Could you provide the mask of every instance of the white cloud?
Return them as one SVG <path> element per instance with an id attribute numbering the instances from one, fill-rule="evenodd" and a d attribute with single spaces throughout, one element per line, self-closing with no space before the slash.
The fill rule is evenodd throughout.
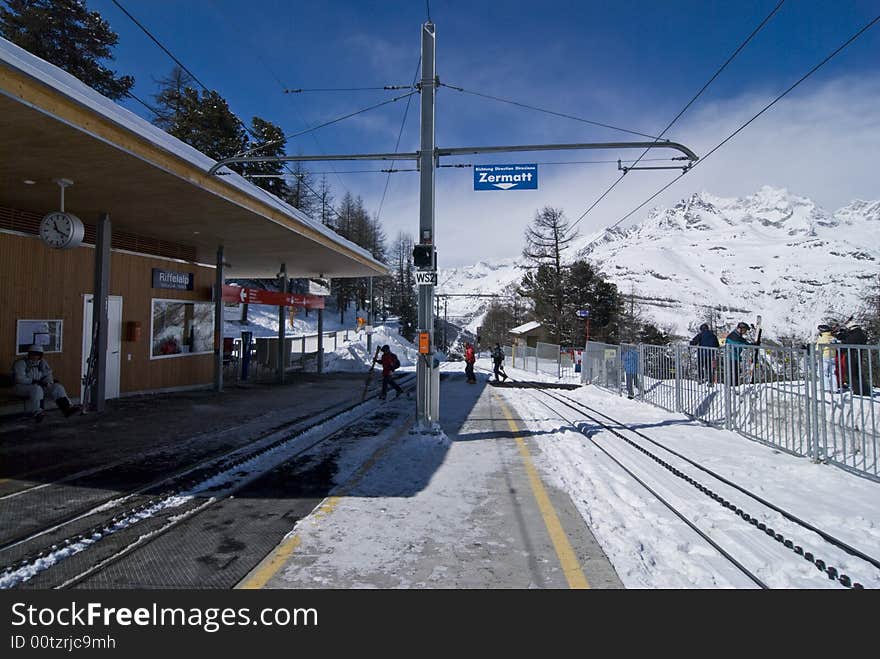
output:
<path id="1" fill-rule="evenodd" d="M 748 196 L 763 184 L 786 188 L 793 193 L 810 197 L 830 212 L 857 198 L 880 199 L 880 185 L 875 163 L 880 146 L 880 77 L 866 78 L 842 78 L 819 85 L 808 81 L 786 97 L 628 221 L 633 223 L 644 217 L 651 207 L 669 205 L 697 190 L 705 190 L 723 197 Z M 471 169 L 440 169 L 437 175 L 436 223 L 438 251 L 444 267 L 469 264 L 478 260 L 518 255 L 522 245 L 522 232 L 537 210 L 546 204 L 563 208 L 573 221 L 619 176 L 615 164 L 540 167 L 539 191 L 474 192 Z M 778 92 L 754 93 L 697 105 L 671 130 L 669 138 L 682 142 L 702 156 L 771 100 Z M 678 174 L 671 171 L 632 172 L 578 225 L 583 234 L 615 222 Z M 389 236 L 401 229 L 415 234 L 418 227 L 418 183 L 416 174 L 400 174 L 393 176 L 382 218 Z M 635 157 L 640 150 L 551 152 L 483 157 L 474 162 L 530 162 L 550 160 L 598 160 Z M 377 208 L 381 185 L 374 201 L 365 193 L 368 207 Z M 517 139 L 513 129 L 508 143 L 531 141 Z M 659 117 L 649 124 L 666 125 Z M 645 124 L 643 114 L 636 123 Z"/>

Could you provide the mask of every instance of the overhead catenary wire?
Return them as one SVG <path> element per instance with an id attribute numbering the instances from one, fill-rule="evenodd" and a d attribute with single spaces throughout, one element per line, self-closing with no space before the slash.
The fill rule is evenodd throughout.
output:
<path id="1" fill-rule="evenodd" d="M 412 96 L 407 101 L 394 150 L 396 152 L 398 151 L 411 103 Z M 380 219 L 390 181 L 390 170 L 386 179 L 382 195 L 376 216 L 377 223 Z M 418 59 L 413 78 L 413 88 L 417 80 L 422 61 L 420 55 Z M 393 168 L 395 161 L 391 161 L 391 167 Z"/>
<path id="2" fill-rule="evenodd" d="M 117 7 L 130 19 L 164 52 L 183 70 L 198 84 L 207 92 L 212 91 L 175 56 L 139 21 L 132 15 L 120 4 L 116 0 L 112 0 Z M 257 135 L 247 124 L 238 117 L 233 115 L 240 125 L 253 137 L 257 137 Z M 132 98 L 142 104 L 158 116 L 158 112 L 143 101 L 130 93 L 129 94 Z M 303 184 L 317 197 L 321 196 L 303 180 Z M 341 218 L 338 212 L 332 206 L 328 208 Z M 303 134 L 320 127 L 320 126 L 298 133 Z M 270 73 L 278 80 L 277 76 L 269 69 Z M 259 148 L 267 147 L 267 143 L 258 147 Z M 330 123 L 341 120 L 337 119 Z M 285 86 L 281 83 L 282 88 Z M 285 168 L 289 170 L 285 164 Z"/>
<path id="3" fill-rule="evenodd" d="M 131 20 L 162 50 L 198 84 L 206 91 L 210 91 L 206 85 L 194 74 L 175 56 L 140 22 L 116 0 L 111 0 L 115 6 L 116 6 Z"/>
<path id="4" fill-rule="evenodd" d="M 669 123 L 655 140 L 656 143 L 661 138 L 693 104 L 724 70 L 780 9 L 785 0 L 780 0 L 777 4 L 741 43 L 727 59 Z M 573 230 L 576 226 L 585 217 L 621 182 L 628 172 L 625 170 L 570 226 L 568 230 Z M 634 164 L 640 162 L 650 149 L 646 149 L 636 160 Z M 684 169 L 682 175 L 688 172 Z"/>
<path id="5" fill-rule="evenodd" d="M 414 85 L 387 85 L 379 87 L 358 87 L 336 88 L 284 88 L 283 91 L 286 94 L 294 94 L 314 92 L 343 92 L 366 91 L 387 91 L 394 90 L 413 89 Z"/>
<path id="6" fill-rule="evenodd" d="M 288 86 L 283 82 L 278 74 L 260 54 L 259 50 L 255 48 L 251 48 L 247 51 L 253 54 L 263 67 L 276 82 L 283 91 Z M 238 27 L 232 23 L 228 16 L 228 14 L 214 4 L 213 0 L 209 3 L 214 7 L 215 12 L 226 24 L 231 26 L 234 31 L 238 32 Z M 338 181 L 345 191 L 349 192 L 348 188 L 331 163 L 329 166 L 333 171 L 328 173 L 335 174 Z M 321 197 L 307 182 L 303 177 L 300 182 L 317 198 Z M 310 134 L 320 152 L 324 150 L 315 133 Z M 309 125 L 303 116 L 298 107 L 295 106 L 295 111 L 304 125 Z M 287 172 L 292 173 L 292 171 L 287 163 L 283 163 L 283 167 Z M 331 207 L 329 208 L 334 212 L 337 212 Z"/>
<path id="7" fill-rule="evenodd" d="M 661 139 L 656 136 L 584 118 L 539 107 L 516 101 L 466 89 L 446 83 L 440 82 L 439 86 L 446 87 L 464 93 L 512 105 L 545 113 L 552 115 L 606 128 L 656 140 Z"/>
<path id="8" fill-rule="evenodd" d="M 880 14 L 870 21 L 794 83 L 709 151 L 687 171 L 674 178 L 643 202 L 608 227 L 609 229 L 615 227 L 630 217 L 674 184 L 695 167 L 703 162 L 764 113 L 847 47 L 880 20 Z"/>
<path id="9" fill-rule="evenodd" d="M 353 117 L 360 114 L 367 112 L 414 95 L 418 91 L 413 91 L 352 112 L 298 132 L 286 135 L 279 139 L 270 141 L 234 155 L 233 158 L 239 158 L 248 156 L 266 147 L 285 142 L 288 140 L 334 124 Z"/>

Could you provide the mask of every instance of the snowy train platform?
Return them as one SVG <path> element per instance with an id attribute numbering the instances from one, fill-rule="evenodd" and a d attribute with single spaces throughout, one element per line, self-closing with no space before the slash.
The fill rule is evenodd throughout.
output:
<path id="1" fill-rule="evenodd" d="M 408 425 L 402 425 L 377 457 L 307 517 L 299 522 L 292 532 L 238 587 L 252 588 L 621 588 L 621 583 L 569 496 L 540 475 L 535 467 L 542 438 L 551 431 L 532 431 L 533 419 L 523 417 L 481 374 L 477 385 L 466 384 L 461 362 L 444 364 L 441 386 L 441 435 L 411 434 Z"/>
<path id="2" fill-rule="evenodd" d="M 591 387 L 553 381 L 507 367 L 513 381 L 497 386 L 488 381 L 489 362 L 479 361 L 478 385 L 467 385 L 462 374 L 453 372 L 442 384 L 442 436 L 408 434 L 403 427 L 376 458 L 293 528 L 286 538 L 238 588 L 558 588 L 575 587 L 678 588 L 880 588 L 880 498 L 877 484 L 840 470 L 787 454 L 732 433 Z"/>

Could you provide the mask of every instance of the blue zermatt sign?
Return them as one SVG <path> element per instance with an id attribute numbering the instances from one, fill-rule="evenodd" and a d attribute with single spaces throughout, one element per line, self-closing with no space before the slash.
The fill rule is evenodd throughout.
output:
<path id="1" fill-rule="evenodd" d="M 537 164 L 510 164 L 508 165 L 474 165 L 474 190 L 505 190 L 538 189 L 538 175 Z"/>

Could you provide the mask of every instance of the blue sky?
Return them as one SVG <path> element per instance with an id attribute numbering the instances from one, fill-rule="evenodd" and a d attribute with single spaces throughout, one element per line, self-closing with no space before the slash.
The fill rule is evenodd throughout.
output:
<path id="1" fill-rule="evenodd" d="M 658 134 L 776 4 L 777 0 L 630 2 L 503 2 L 431 0 L 430 11 L 437 30 L 437 70 L 442 82 L 650 134 Z M 246 122 L 255 114 L 271 120 L 292 133 L 402 93 L 381 91 L 283 94 L 283 88 L 380 86 L 411 83 L 419 55 L 420 24 L 427 18 L 425 1 L 309 2 L 206 0 L 119 0 L 137 18 L 207 86 L 217 89 Z M 724 196 L 745 196 L 766 183 L 812 198 L 831 211 L 855 198 L 880 199 L 880 185 L 872 172 L 880 138 L 880 29 L 878 24 L 731 142 L 652 203 L 664 206 L 701 189 Z M 825 2 L 787 0 L 776 15 L 667 135 L 702 155 L 879 13 L 876 0 Z M 471 170 L 445 169 L 437 174 L 437 232 L 442 265 L 460 265 L 519 253 L 523 228 L 541 205 L 560 206 L 574 220 L 619 176 L 614 164 L 541 165 L 539 191 L 473 192 Z M 443 89 L 437 98 L 437 145 L 444 146 L 638 140 L 642 138 Z M 406 108 L 403 100 L 291 141 L 287 150 L 304 154 L 393 151 Z M 136 76 L 135 94 L 151 101 L 156 78 L 168 74 L 174 63 L 109 0 L 88 0 L 88 7 L 100 11 L 120 37 L 114 68 Z M 634 172 L 579 224 L 584 234 L 613 223 L 676 175 L 671 172 Z M 417 173 L 393 174 L 381 216 L 388 233 L 417 229 Z M 616 159 L 639 155 L 634 151 L 582 151 L 459 158 L 457 162 L 478 163 Z M 371 173 L 330 175 L 337 198 L 347 190 L 362 197 L 370 211 L 377 211 L 387 175 Z M 418 96 L 413 97 L 399 150 L 418 149 Z M 385 167 L 374 163 L 334 164 L 337 171 Z M 144 108 L 126 101 L 127 108 L 146 116 Z M 330 165 L 315 163 L 311 169 L 331 172 Z"/>

